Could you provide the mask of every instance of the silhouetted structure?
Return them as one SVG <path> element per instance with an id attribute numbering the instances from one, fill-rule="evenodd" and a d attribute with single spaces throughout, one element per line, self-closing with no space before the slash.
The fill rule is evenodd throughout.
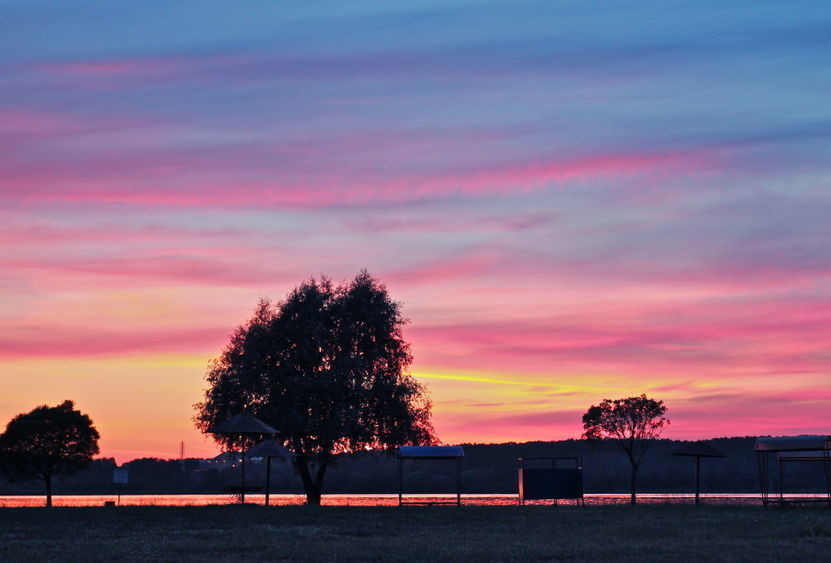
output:
<path id="1" fill-rule="evenodd" d="M 250 458 L 266 458 L 266 477 L 265 500 L 265 505 L 269 506 L 270 492 L 271 462 L 272 458 L 284 460 L 289 460 L 293 454 L 287 450 L 284 446 L 273 440 L 266 440 L 261 442 L 254 447 L 250 449 L 247 453 Z"/>
<path id="2" fill-rule="evenodd" d="M 577 456 L 566 457 L 521 457 L 517 459 L 519 465 L 518 472 L 518 487 L 519 503 L 524 504 L 526 500 L 555 500 L 568 499 L 583 500 L 583 465 L 582 458 Z M 559 467 L 560 462 L 572 463 L 574 467 Z M 529 465 L 537 465 L 529 468 Z"/>
<path id="3" fill-rule="evenodd" d="M 405 504 L 421 504 L 417 502 L 405 502 L 403 497 L 404 495 L 404 461 L 408 459 L 411 460 L 441 460 L 454 461 L 456 470 L 456 505 L 461 505 L 462 477 L 462 460 L 464 456 L 464 451 L 462 446 L 402 446 L 398 448 L 399 472 L 399 506 Z"/>
<path id="4" fill-rule="evenodd" d="M 673 456 L 688 457 L 695 457 L 696 461 L 695 486 L 695 505 L 700 504 L 700 466 L 701 458 L 722 458 L 726 457 L 723 453 L 704 443 L 699 442 L 686 445 L 672 454 Z"/>
<path id="5" fill-rule="evenodd" d="M 772 503 L 814 502 L 818 499 L 786 499 L 784 495 L 784 482 L 783 463 L 799 461 L 822 462 L 824 466 L 827 499 L 825 500 L 831 508 L 831 436 L 823 435 L 804 435 L 800 436 L 758 438 L 754 448 L 757 454 L 763 506 Z M 770 499 L 769 466 L 769 458 L 771 454 L 776 454 L 778 463 L 779 499 Z"/>
<path id="6" fill-rule="evenodd" d="M 245 413 L 240 413 L 223 422 L 208 429 L 208 433 L 234 437 L 254 439 L 266 435 L 274 435 L 278 432 L 272 427 L 252 415 Z M 241 504 L 245 504 L 245 449 L 241 446 L 241 477 L 240 498 Z"/>

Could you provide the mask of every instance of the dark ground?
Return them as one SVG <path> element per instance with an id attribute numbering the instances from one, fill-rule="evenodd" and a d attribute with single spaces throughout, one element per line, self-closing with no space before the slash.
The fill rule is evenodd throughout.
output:
<path id="1" fill-rule="evenodd" d="M 267 560 L 526 560 L 533 559 L 608 560 L 831 560 L 831 510 L 824 506 L 762 508 L 758 507 L 652 505 L 648 506 L 568 507 L 535 506 L 517 507 L 277 507 L 245 506 L 78 508 L 0 508 L 0 560 Z"/>

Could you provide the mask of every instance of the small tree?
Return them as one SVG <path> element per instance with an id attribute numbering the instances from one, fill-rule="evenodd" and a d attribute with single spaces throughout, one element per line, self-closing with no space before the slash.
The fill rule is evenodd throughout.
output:
<path id="1" fill-rule="evenodd" d="M 615 400 L 604 399 L 598 406 L 592 405 L 583 416 L 584 439 L 613 439 L 626 454 L 631 466 L 630 484 L 631 504 L 636 505 L 637 473 L 645 458 L 649 448 L 662 431 L 670 422 L 665 416 L 667 408 L 662 401 L 656 401 L 643 395 Z"/>
<path id="2" fill-rule="evenodd" d="M 90 418 L 74 408 L 73 401 L 68 400 L 54 407 L 40 406 L 27 413 L 17 415 L 8 424 L 5 431 L 0 437 L 0 471 L 11 481 L 37 479 L 43 479 L 46 491 L 46 506 L 52 506 L 52 477 L 72 474 L 88 466 L 99 451 L 98 444 L 99 435 Z"/>
<path id="3" fill-rule="evenodd" d="M 223 354 L 210 365 L 206 376 L 209 384 L 204 401 L 197 405 L 196 426 L 204 431 L 240 412 L 250 412 L 279 431 L 277 438 L 295 453 L 295 464 L 305 488 L 308 505 L 320 504 L 324 477 L 327 469 L 337 454 L 409 444 L 427 444 L 434 440 L 430 417 L 430 404 L 424 389 L 407 371 L 412 359 L 400 328 L 406 323 L 400 312 L 400 305 L 391 299 L 385 287 L 363 270 L 349 283 L 334 288 L 327 279 L 303 281 L 282 303 L 261 302 L 249 322 L 236 330 Z M 235 446 L 231 438 L 215 436 L 225 447 Z"/>

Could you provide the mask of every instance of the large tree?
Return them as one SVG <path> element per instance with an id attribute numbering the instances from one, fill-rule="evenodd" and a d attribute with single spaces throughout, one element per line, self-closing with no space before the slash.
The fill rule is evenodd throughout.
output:
<path id="1" fill-rule="evenodd" d="M 400 304 L 391 299 L 385 287 L 363 270 L 348 283 L 335 287 L 326 278 L 305 280 L 281 302 L 261 301 L 252 318 L 235 332 L 223 353 L 210 364 L 206 376 L 209 385 L 203 401 L 197 404 L 196 425 L 204 431 L 240 412 L 249 412 L 279 430 L 278 438 L 295 453 L 296 468 L 303 482 L 309 505 L 320 504 L 325 472 L 336 454 L 376 448 L 390 449 L 398 445 L 431 443 L 435 440 L 430 420 L 430 404 L 424 388 L 407 373 L 412 359 L 408 343 L 403 339 L 402 328 L 406 321 L 401 313 Z M 228 447 L 237 446 L 232 437 L 216 436 L 217 441 Z"/>
<path id="2" fill-rule="evenodd" d="M 656 401 L 643 395 L 614 400 L 605 399 L 598 405 L 592 405 L 583 416 L 584 438 L 596 440 L 601 439 L 613 439 L 624 452 L 631 465 L 630 484 L 631 504 L 636 504 L 637 472 L 644 461 L 650 446 L 670 421 L 665 416 L 667 408 L 662 401 Z"/>
<path id="3" fill-rule="evenodd" d="M 10 480 L 43 479 L 46 491 L 46 506 L 52 506 L 52 478 L 72 474 L 88 466 L 99 451 L 98 444 L 99 435 L 90 417 L 74 409 L 73 401 L 68 400 L 54 407 L 40 406 L 27 413 L 17 415 L 8 424 L 5 431 L 0 437 L 0 472 Z"/>

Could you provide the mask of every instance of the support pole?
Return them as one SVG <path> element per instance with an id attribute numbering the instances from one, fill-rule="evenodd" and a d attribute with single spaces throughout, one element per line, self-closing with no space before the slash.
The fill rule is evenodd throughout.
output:
<path id="1" fill-rule="evenodd" d="M 783 460 L 778 458 L 779 482 L 779 498 L 781 502 L 784 497 L 784 481 L 783 468 L 784 470 Z"/>
<path id="2" fill-rule="evenodd" d="M 698 505 L 700 504 L 700 463 L 701 457 L 696 455 L 696 474 L 695 497 L 695 504 Z"/>
<path id="3" fill-rule="evenodd" d="M 245 450 L 242 450 L 242 454 L 241 459 L 242 457 L 241 472 L 241 488 L 240 492 L 241 504 L 245 504 Z"/>
<path id="4" fill-rule="evenodd" d="M 398 503 L 401 507 L 403 500 L 403 458 L 399 458 L 399 483 Z"/>
<path id="5" fill-rule="evenodd" d="M 457 484 L 457 506 L 461 506 L 461 491 L 462 487 L 461 478 L 461 458 L 457 458 L 456 462 Z"/>
<path id="6" fill-rule="evenodd" d="M 266 507 L 269 505 L 270 489 L 270 483 L 271 461 L 271 457 L 267 457 L 266 470 L 266 483 L 265 502 Z"/>

